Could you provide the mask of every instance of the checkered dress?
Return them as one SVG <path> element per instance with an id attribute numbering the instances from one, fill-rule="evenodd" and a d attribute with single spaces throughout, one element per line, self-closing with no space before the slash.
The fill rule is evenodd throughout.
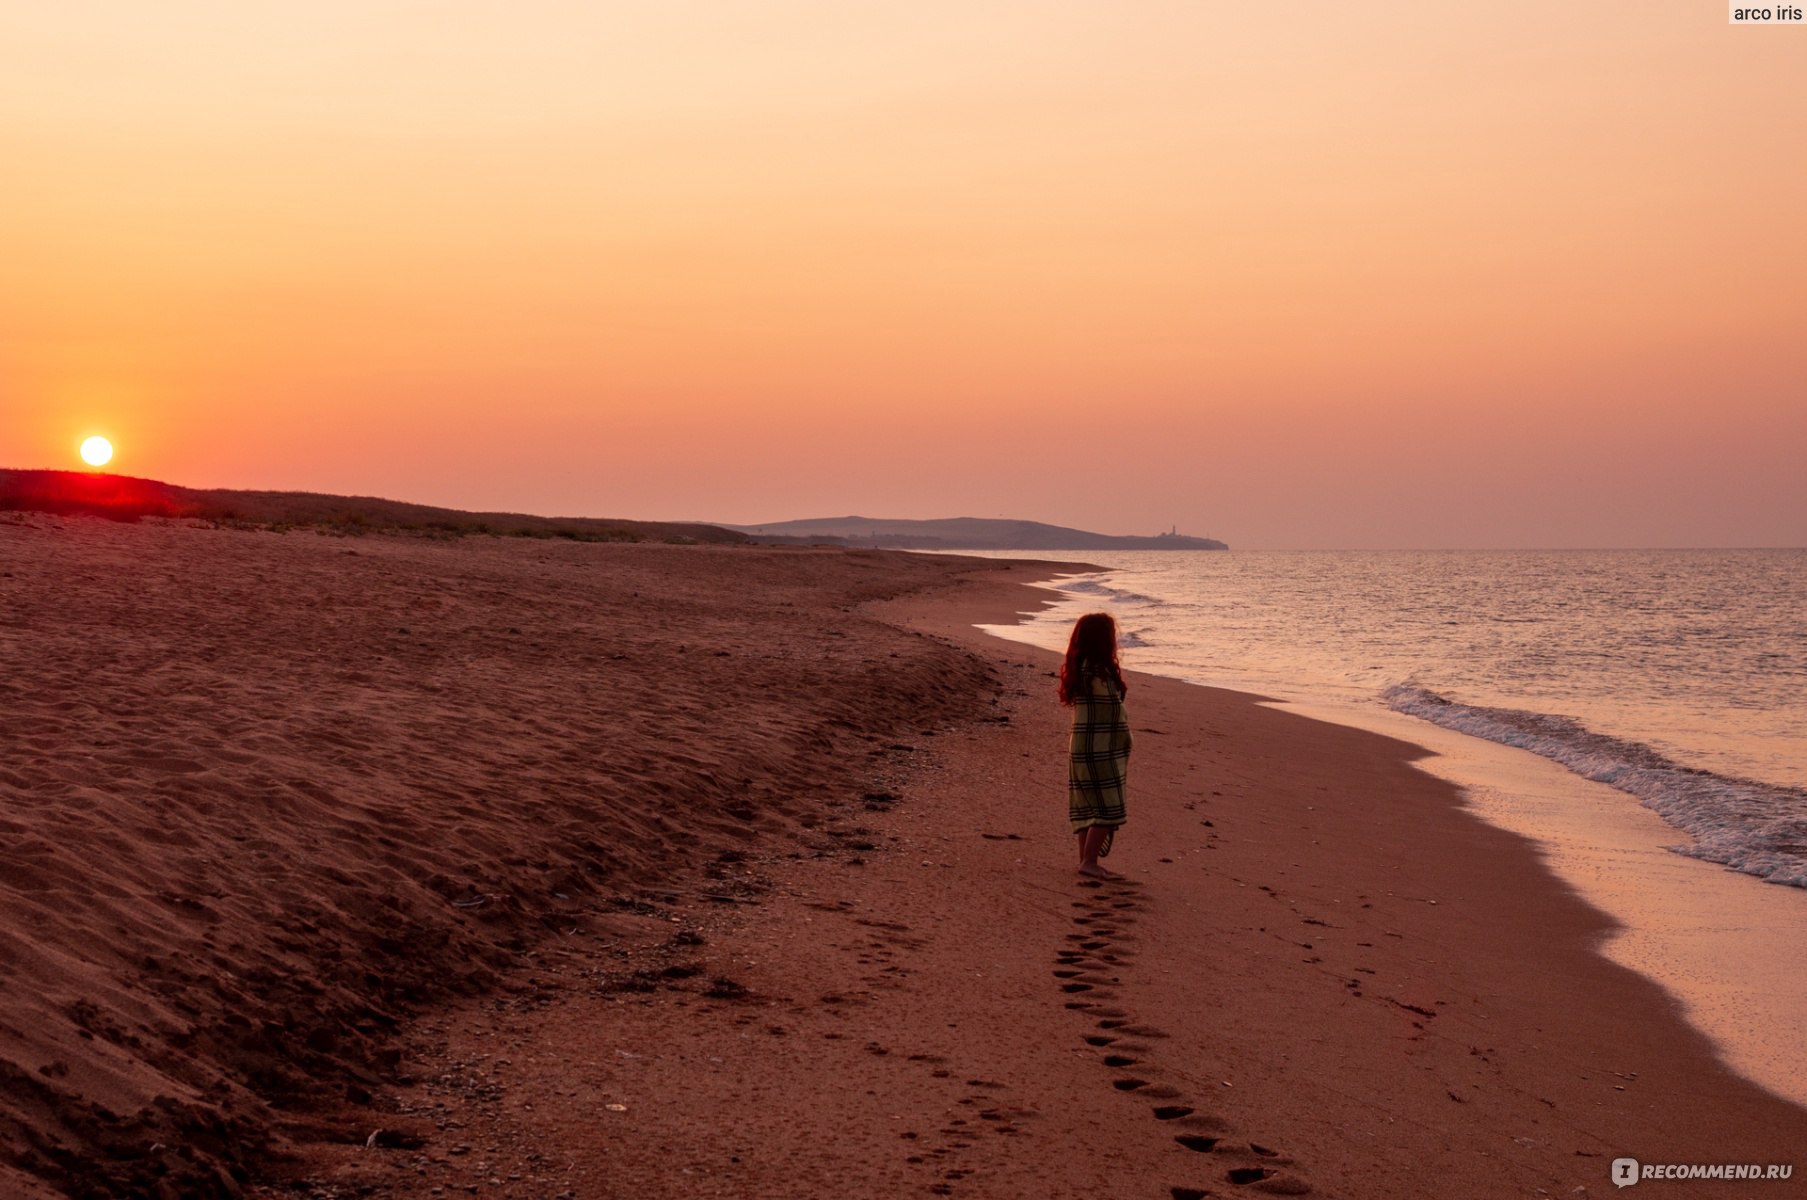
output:
<path id="1" fill-rule="evenodd" d="M 1126 822 L 1124 786 L 1132 740 L 1120 693 L 1108 679 L 1088 672 L 1082 675 L 1081 686 L 1074 700 L 1074 717 L 1070 747 L 1069 816 L 1074 833 L 1093 826 L 1116 828 Z"/>

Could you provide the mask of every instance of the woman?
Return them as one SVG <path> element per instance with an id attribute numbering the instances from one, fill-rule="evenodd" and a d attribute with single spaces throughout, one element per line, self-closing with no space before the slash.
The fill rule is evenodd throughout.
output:
<path id="1" fill-rule="evenodd" d="M 1059 699 L 1075 711 L 1070 745 L 1069 818 L 1078 843 L 1079 873 L 1096 878 L 1116 878 L 1097 861 L 1108 854 L 1116 829 L 1126 822 L 1124 783 L 1132 740 L 1122 702 L 1127 690 L 1119 665 L 1115 622 L 1107 612 L 1083 615 L 1074 627 L 1059 678 Z"/>

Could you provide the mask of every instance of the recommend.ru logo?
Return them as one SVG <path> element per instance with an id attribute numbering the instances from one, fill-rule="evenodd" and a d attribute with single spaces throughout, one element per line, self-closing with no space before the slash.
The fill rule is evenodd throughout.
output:
<path id="1" fill-rule="evenodd" d="M 1792 1178 L 1792 1164 L 1713 1163 L 1675 1164 L 1642 1163 L 1631 1157 L 1621 1157 L 1612 1161 L 1609 1170 L 1611 1182 L 1619 1189 L 1634 1185 L 1643 1180 L 1690 1180 L 1701 1179 L 1753 1181 L 1760 1180 L 1786 1180 Z"/>

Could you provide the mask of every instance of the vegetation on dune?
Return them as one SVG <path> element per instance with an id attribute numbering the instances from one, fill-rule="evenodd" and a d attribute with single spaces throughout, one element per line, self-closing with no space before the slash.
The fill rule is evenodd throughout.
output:
<path id="1" fill-rule="evenodd" d="M 477 535 L 549 538 L 596 542 L 666 541 L 679 543 L 738 544 L 751 540 L 743 533 L 702 524 L 633 521 L 599 518 L 553 518 L 511 513 L 474 513 L 369 497 L 347 497 L 312 493 L 191 489 L 151 480 L 117 475 L 66 471 L 0 469 L 0 511 L 32 511 L 66 515 L 85 514 L 129 522 L 148 517 L 204 520 L 227 526 L 281 532 L 302 527 L 339 535 L 388 532 L 450 538 Z"/>

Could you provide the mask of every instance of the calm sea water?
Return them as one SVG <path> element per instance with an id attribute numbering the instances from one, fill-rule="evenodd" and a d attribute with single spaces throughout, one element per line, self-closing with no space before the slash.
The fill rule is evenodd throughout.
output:
<path id="1" fill-rule="evenodd" d="M 1078 613 L 1100 609 L 1114 612 L 1123 633 L 1125 664 L 1141 670 L 1256 692 L 1281 700 L 1385 706 L 1473 735 L 1528 749 L 1632 794 L 1694 840 L 1676 849 L 1781 883 L 1807 888 L 1807 551 L 1307 552 L 1073 552 L 1072 557 L 1111 569 L 1056 580 L 1060 602 L 1022 626 L 992 628 L 1000 635 L 1058 649 Z"/>

